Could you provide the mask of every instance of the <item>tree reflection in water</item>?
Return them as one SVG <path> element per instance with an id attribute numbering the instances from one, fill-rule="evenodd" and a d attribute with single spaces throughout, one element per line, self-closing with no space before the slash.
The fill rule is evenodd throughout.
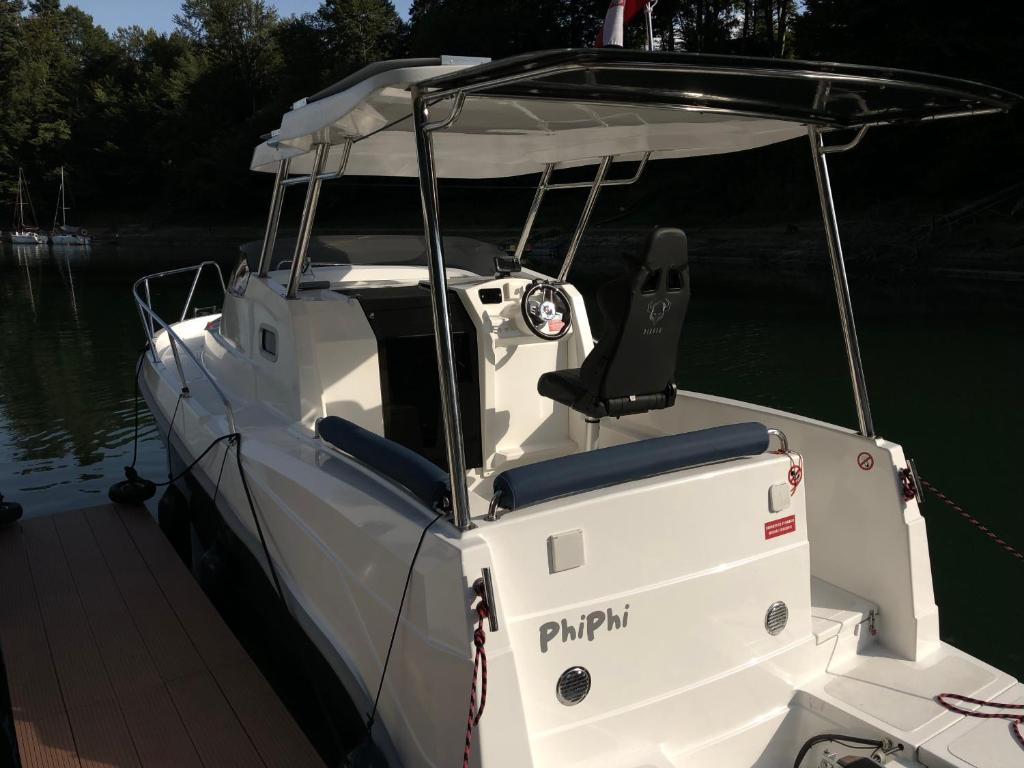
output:
<path id="1" fill-rule="evenodd" d="M 28 516 L 105 502 L 107 487 L 122 475 L 122 467 L 131 461 L 134 415 L 132 376 L 137 354 L 145 340 L 130 294 L 131 283 L 142 274 L 207 256 L 192 249 L 183 256 L 169 249 L 145 249 L 26 246 L 4 243 L 0 248 L 0 492 L 22 503 Z M 140 472 L 158 480 L 165 471 L 163 445 L 144 403 L 140 407 Z"/>

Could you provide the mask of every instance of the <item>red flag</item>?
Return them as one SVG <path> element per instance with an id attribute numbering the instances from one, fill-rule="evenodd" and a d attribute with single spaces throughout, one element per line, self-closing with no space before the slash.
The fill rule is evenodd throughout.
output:
<path id="1" fill-rule="evenodd" d="M 596 40 L 596 47 L 624 47 L 624 26 L 643 10 L 648 0 L 611 0 L 602 28 Z"/>

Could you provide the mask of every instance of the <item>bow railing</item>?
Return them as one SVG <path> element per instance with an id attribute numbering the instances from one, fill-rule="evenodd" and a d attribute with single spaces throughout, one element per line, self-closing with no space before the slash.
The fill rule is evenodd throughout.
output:
<path id="1" fill-rule="evenodd" d="M 200 278 L 207 267 L 211 267 L 217 275 L 222 291 L 227 290 L 220 265 L 213 261 L 205 261 L 196 265 L 159 272 L 144 276 L 134 283 L 132 292 L 149 345 L 150 354 L 154 363 L 160 362 L 156 350 L 156 341 L 161 333 L 165 334 L 170 347 L 183 398 L 190 395 L 189 379 L 182 363 L 183 354 L 190 360 L 218 395 L 224 407 L 230 433 L 237 432 L 232 406 L 226 394 L 200 359 L 167 322 L 162 319 L 153 308 L 151 285 L 154 281 L 172 276 L 194 273 L 190 288 L 180 314 L 178 322 L 184 321 L 188 316 Z"/>

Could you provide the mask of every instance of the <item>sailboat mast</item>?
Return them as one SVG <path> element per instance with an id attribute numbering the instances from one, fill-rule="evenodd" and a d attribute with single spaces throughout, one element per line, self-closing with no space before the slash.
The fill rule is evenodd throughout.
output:
<path id="1" fill-rule="evenodd" d="M 19 168 L 16 202 L 15 224 L 15 231 L 24 231 L 25 227 L 25 223 L 24 208 L 25 204 L 23 190 L 23 177 L 24 179 L 23 169 Z"/>
<path id="2" fill-rule="evenodd" d="M 61 176 L 60 192 L 61 200 L 61 211 L 62 225 L 66 225 L 66 213 L 69 208 L 66 204 L 66 192 L 64 172 L 64 166 L 61 166 L 60 170 Z"/>
<path id="3" fill-rule="evenodd" d="M 67 208 L 66 203 L 65 190 L 64 167 L 60 166 L 60 182 L 58 194 L 57 205 L 54 217 L 53 230 L 56 231 L 58 227 L 58 219 L 62 226 L 66 225 L 66 214 Z"/>
<path id="4" fill-rule="evenodd" d="M 32 229 L 37 229 L 37 219 L 28 189 L 28 184 L 22 168 L 19 168 L 19 193 L 20 203 L 19 208 L 21 220 L 20 230 L 24 231 L 29 230 L 25 220 L 24 209 L 26 205 L 29 207 L 32 223 Z"/>

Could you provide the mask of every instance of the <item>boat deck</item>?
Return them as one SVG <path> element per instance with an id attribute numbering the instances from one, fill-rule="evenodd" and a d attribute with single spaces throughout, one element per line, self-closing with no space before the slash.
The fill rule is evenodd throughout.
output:
<path id="1" fill-rule="evenodd" d="M 321 759 L 204 594 L 146 510 L 108 505 L 27 520 L 0 532 L 0 639 L 22 768 L 125 766 L 180 768 L 190 766 L 323 766 Z"/>

